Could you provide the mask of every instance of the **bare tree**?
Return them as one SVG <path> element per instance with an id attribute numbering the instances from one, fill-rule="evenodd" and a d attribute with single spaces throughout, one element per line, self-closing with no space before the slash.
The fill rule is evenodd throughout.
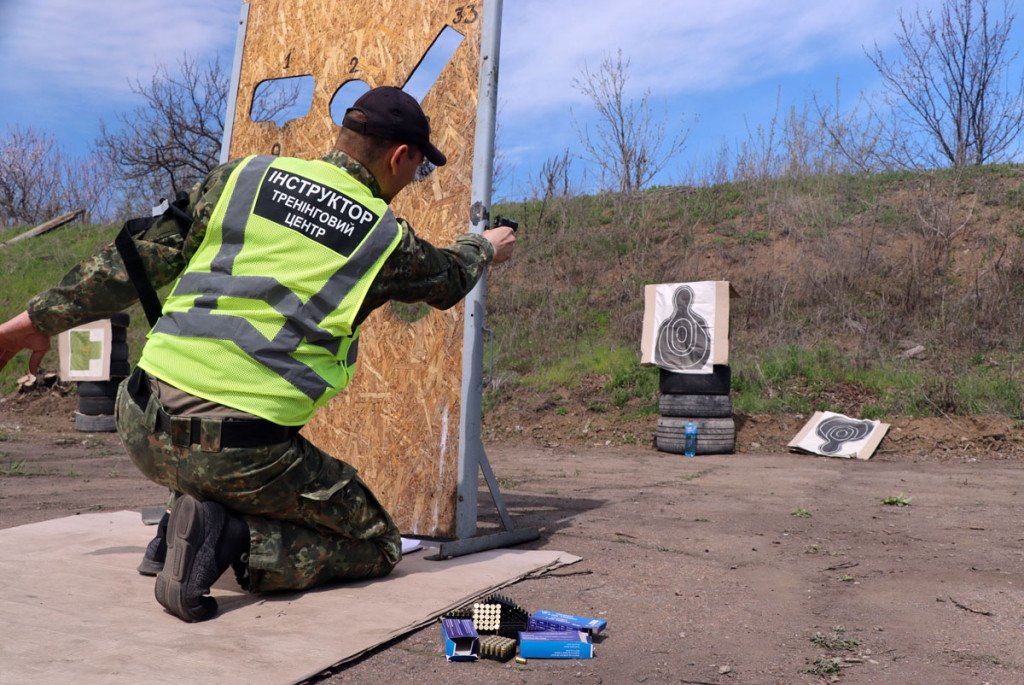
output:
<path id="1" fill-rule="evenodd" d="M 837 78 L 834 104 L 825 103 L 815 95 L 813 101 L 818 118 L 820 129 L 825 139 L 822 144 L 827 145 L 836 160 L 837 171 L 869 173 L 906 167 L 907 161 L 901 151 L 906 137 L 895 122 L 882 114 L 861 94 L 856 104 L 848 111 L 843 111 L 840 84 Z"/>
<path id="2" fill-rule="evenodd" d="M 202 65 L 185 53 L 177 65 L 178 73 L 172 73 L 166 65 L 160 65 L 148 84 L 137 81 L 130 84 L 132 90 L 143 102 L 131 111 L 117 115 L 115 127 L 101 120 L 96 147 L 112 166 L 125 210 L 149 206 L 158 198 L 188 190 L 218 163 L 225 124 L 229 79 L 218 58 Z M 300 97 L 301 77 L 293 77 L 263 83 L 267 88 L 258 88 L 250 108 L 253 121 L 274 121 L 294 107 Z"/>
<path id="3" fill-rule="evenodd" d="M 106 193 L 107 173 L 102 160 L 94 156 L 81 159 L 70 158 L 52 136 L 28 128 L 10 127 L 0 138 L 0 226 L 4 226 L 39 223 L 76 209 L 83 209 L 94 217 L 105 217 L 108 197 Z"/>
<path id="4" fill-rule="evenodd" d="M 1024 74 L 1012 77 L 1009 69 L 1018 55 L 1009 42 L 1015 17 L 1008 0 L 1003 1 L 1002 20 L 990 13 L 988 0 L 945 0 L 937 19 L 930 11 L 917 11 L 910 17 L 899 14 L 900 29 L 895 37 L 901 54 L 898 61 L 889 60 L 877 45 L 868 56 L 882 77 L 897 118 L 913 131 L 924 134 L 926 140 L 921 149 L 906 148 L 905 154 L 913 163 L 934 166 L 948 164 L 960 167 L 1010 159 L 1019 149 L 1019 138 L 1024 128 Z"/>
<path id="5" fill-rule="evenodd" d="M 143 103 L 130 112 L 117 115 L 115 127 L 102 121 L 96 146 L 116 171 L 122 191 L 130 204 L 150 205 L 158 197 L 188 189 L 205 175 L 217 163 L 224 126 L 228 79 L 218 60 L 201 66 L 186 54 L 179 63 L 180 74 L 172 74 L 164 64 L 159 67 L 147 85 L 137 80 L 131 86 L 133 92 L 142 98 Z"/>
<path id="6" fill-rule="evenodd" d="M 538 196 L 544 201 L 554 197 L 571 195 L 571 157 L 568 147 L 561 155 L 549 157 L 543 164 L 537 175 L 537 185 L 534 190 L 534 197 Z"/>
<path id="7" fill-rule="evenodd" d="M 649 88 L 638 100 L 628 99 L 626 92 L 630 63 L 618 50 L 616 57 L 606 56 L 595 73 L 585 66 L 581 74 L 573 82 L 573 87 L 589 99 L 597 111 L 596 131 L 592 131 L 573 120 L 588 159 L 597 165 L 602 173 L 603 182 L 617 184 L 619 192 L 632 192 L 643 188 L 684 148 L 688 130 L 682 130 L 671 139 L 667 139 L 665 119 L 655 116 L 651 105 Z"/>

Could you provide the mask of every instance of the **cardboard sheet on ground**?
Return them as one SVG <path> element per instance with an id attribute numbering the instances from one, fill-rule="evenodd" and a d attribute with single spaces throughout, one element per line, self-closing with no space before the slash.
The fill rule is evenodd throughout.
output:
<path id="1" fill-rule="evenodd" d="M 858 420 L 838 413 L 817 411 L 788 444 L 792 450 L 830 457 L 853 458 L 864 460 L 870 459 L 888 430 L 889 425 L 876 420 Z"/>
<path id="2" fill-rule="evenodd" d="M 524 577 L 580 560 L 563 552 L 540 550 L 494 550 L 446 561 L 426 561 L 421 551 L 404 558 L 389 578 L 337 585 L 305 593 L 260 596 L 243 593 L 227 573 L 212 590 L 220 605 L 220 614 L 211 621 L 189 625 L 164 612 L 153 598 L 153 579 L 137 575 L 135 568 L 155 528 L 143 526 L 138 512 L 120 512 L 73 516 L 0 531 L 0 683 L 73 682 L 79 685 L 126 683 L 291 683 L 307 678 L 433 620 L 437 615 Z"/>

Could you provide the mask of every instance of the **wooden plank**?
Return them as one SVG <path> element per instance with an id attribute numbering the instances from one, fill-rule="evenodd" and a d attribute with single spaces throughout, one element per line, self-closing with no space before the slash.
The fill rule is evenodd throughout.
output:
<path id="1" fill-rule="evenodd" d="M 50 220 L 18 235 L 4 242 L 0 243 L 0 249 L 28 238 L 38 236 L 69 223 L 79 216 L 84 216 L 86 210 L 78 209 Z"/>
<path id="2" fill-rule="evenodd" d="M 446 24 L 466 36 L 421 104 L 431 120 L 433 143 L 447 155 L 449 161 L 424 182 L 408 187 L 392 205 L 396 214 L 408 219 L 419 235 L 442 247 L 468 230 L 477 99 L 482 3 L 467 3 L 463 0 L 379 0 L 345 4 L 326 0 L 251 0 L 230 151 L 232 157 L 271 153 L 314 158 L 332 148 L 339 127 L 330 119 L 330 101 L 341 85 L 357 78 L 370 86 L 403 85 Z M 463 306 L 435 312 L 411 324 L 401 320 L 390 305 L 372 314 L 364 326 L 360 343 L 359 370 L 351 386 L 314 417 L 303 433 L 325 450 L 354 464 L 405 533 L 428 536 L 453 536 L 455 529 L 459 421 L 461 406 Z M 249 115 L 255 89 L 264 80 L 311 74 L 316 79 L 310 114 L 279 128 L 272 122 L 253 123 Z"/>

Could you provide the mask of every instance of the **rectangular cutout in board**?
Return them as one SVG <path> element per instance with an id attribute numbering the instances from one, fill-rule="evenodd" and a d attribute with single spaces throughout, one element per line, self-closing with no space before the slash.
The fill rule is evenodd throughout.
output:
<path id="1" fill-rule="evenodd" d="M 714 364 L 727 364 L 729 349 L 729 304 L 732 290 L 728 281 L 702 281 L 696 282 L 646 285 L 644 316 L 641 344 L 641 365 L 653 365 L 677 373 L 712 374 Z"/>

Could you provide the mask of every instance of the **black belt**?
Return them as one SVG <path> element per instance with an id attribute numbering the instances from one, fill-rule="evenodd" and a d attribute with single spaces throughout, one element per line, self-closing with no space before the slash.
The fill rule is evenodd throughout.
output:
<path id="1" fill-rule="evenodd" d="M 169 415 L 162 407 L 157 407 L 156 428 L 170 436 L 174 444 L 185 448 L 195 444 L 205 451 L 218 451 L 223 448 L 264 447 L 289 441 L 302 428 L 284 426 L 262 419 L 227 419 L 204 417 L 185 417 Z M 144 411 L 151 395 L 150 383 L 144 370 L 137 368 L 127 382 L 127 391 L 136 404 Z"/>

